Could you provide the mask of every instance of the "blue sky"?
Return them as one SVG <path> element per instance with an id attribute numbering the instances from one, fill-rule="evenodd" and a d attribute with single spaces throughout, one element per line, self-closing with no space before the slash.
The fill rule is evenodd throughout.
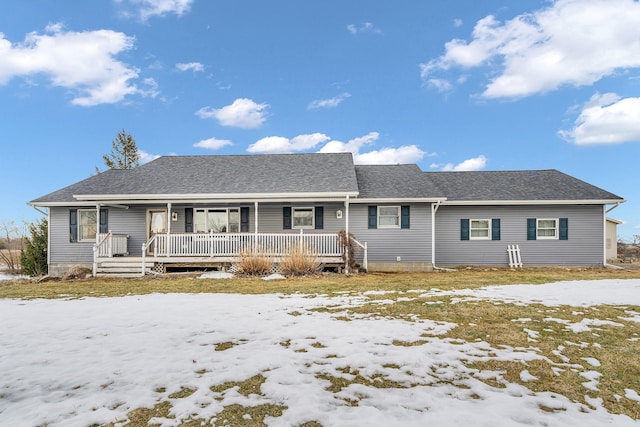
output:
<path id="1" fill-rule="evenodd" d="M 359 163 L 418 163 L 424 171 L 557 169 L 628 199 L 608 215 L 622 221 L 618 236 L 629 239 L 640 232 L 640 188 L 637 170 L 640 154 L 640 2 L 631 0 L 486 0 L 377 1 L 333 0 L 315 1 L 201 0 L 13 0 L 4 5 L 0 20 L 0 144 L 2 148 L 0 221 L 31 221 L 42 216 L 26 202 L 87 177 L 103 166 L 102 155 L 111 152 L 111 142 L 122 128 L 134 136 L 145 161 L 161 155 L 184 155 L 351 151 Z"/>

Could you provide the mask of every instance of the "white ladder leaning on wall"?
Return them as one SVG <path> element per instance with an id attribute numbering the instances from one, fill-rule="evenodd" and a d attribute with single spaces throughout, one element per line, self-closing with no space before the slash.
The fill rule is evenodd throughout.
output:
<path id="1" fill-rule="evenodd" d="M 507 250 L 509 258 L 509 265 L 511 268 L 515 268 L 522 267 L 522 263 L 519 245 L 508 245 Z"/>

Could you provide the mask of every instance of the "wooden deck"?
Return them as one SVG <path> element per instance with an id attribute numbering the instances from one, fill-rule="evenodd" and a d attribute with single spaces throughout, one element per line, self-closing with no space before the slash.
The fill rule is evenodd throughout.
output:
<path id="1" fill-rule="evenodd" d="M 270 258 L 276 266 L 295 249 L 301 249 L 315 257 L 322 266 L 340 269 L 345 264 L 342 255 L 343 250 L 338 233 L 185 233 L 157 234 L 142 245 L 142 256 L 129 256 L 125 235 L 110 232 L 100 236 L 94 248 L 93 275 L 116 275 L 127 276 L 161 273 L 178 269 L 203 269 L 207 268 L 225 270 L 232 269 L 245 254 L 257 254 Z"/>

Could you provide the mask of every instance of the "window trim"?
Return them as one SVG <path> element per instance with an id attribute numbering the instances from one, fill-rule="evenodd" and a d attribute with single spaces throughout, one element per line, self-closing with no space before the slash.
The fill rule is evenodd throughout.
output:
<path id="1" fill-rule="evenodd" d="M 386 205 L 378 205 L 377 208 L 377 227 L 383 229 L 401 229 L 401 206 L 397 205 L 388 206 Z M 387 209 L 389 208 L 395 208 L 397 213 L 396 217 L 397 219 L 397 225 L 390 225 L 388 224 L 384 225 L 379 222 L 382 216 L 380 213 L 381 209 Z M 392 215 L 385 215 L 385 217 L 389 217 Z"/>
<path id="2" fill-rule="evenodd" d="M 95 209 L 77 209 L 77 225 L 76 223 L 77 230 L 77 242 L 96 242 L 96 237 L 99 232 L 99 212 Z M 81 228 L 82 224 L 82 213 L 92 213 L 96 216 L 95 221 L 95 227 L 96 233 L 92 237 L 86 238 L 82 238 Z"/>
<path id="3" fill-rule="evenodd" d="M 305 229 L 315 229 L 315 218 L 316 214 L 315 210 L 315 206 L 301 206 L 299 207 L 291 207 L 291 229 L 298 229 L 296 230 Z M 299 226 L 301 225 L 295 225 L 295 220 L 296 216 L 295 215 L 297 210 L 304 211 L 311 211 L 311 225 Z"/>
<path id="4" fill-rule="evenodd" d="M 536 218 L 536 240 L 559 240 L 559 218 Z M 554 226 L 553 228 L 554 232 L 554 236 L 544 236 L 540 234 L 541 227 L 539 225 L 541 221 L 554 221 Z M 551 229 L 550 227 L 546 227 L 542 230 L 547 230 Z"/>
<path id="5" fill-rule="evenodd" d="M 492 240 L 492 219 L 469 219 L 469 240 Z M 487 223 L 487 228 L 474 228 L 473 225 L 474 221 L 477 222 L 483 221 Z M 487 236 L 473 236 L 473 230 L 487 230 Z"/>

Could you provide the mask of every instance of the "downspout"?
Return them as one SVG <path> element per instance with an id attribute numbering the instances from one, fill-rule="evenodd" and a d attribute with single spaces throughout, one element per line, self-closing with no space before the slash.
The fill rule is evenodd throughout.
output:
<path id="1" fill-rule="evenodd" d="M 607 231 L 607 213 L 618 207 L 622 202 L 617 202 L 610 208 L 606 210 L 606 205 L 603 205 L 603 250 L 603 266 L 607 267 L 618 268 L 617 266 L 614 266 L 607 263 L 607 251 L 606 247 Z M 615 241 L 611 243 L 617 245 L 617 235 Z M 616 251 L 617 253 L 617 248 Z"/>
<path id="2" fill-rule="evenodd" d="M 253 252 L 257 254 L 258 248 L 258 226 L 259 222 L 258 213 L 258 203 L 256 200 L 254 203 L 254 235 Z"/>
<path id="3" fill-rule="evenodd" d="M 436 228 L 435 215 L 441 204 L 443 200 L 439 200 L 435 203 L 432 203 L 431 208 L 431 250 L 432 266 L 433 270 L 450 272 L 457 270 L 444 268 L 436 266 L 435 261 L 435 250 Z"/>

